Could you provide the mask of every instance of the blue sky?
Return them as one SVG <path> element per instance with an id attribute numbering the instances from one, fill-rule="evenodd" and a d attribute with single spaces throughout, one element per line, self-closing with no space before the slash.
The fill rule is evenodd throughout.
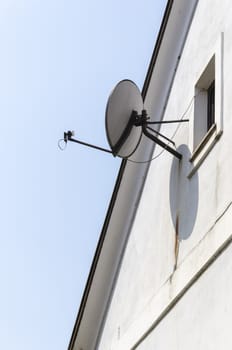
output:
<path id="1" fill-rule="evenodd" d="M 0 348 L 6 350 L 62 350 L 67 348 L 97 242 L 101 231 L 121 160 L 103 153 L 70 143 L 64 153 L 58 149 L 57 143 L 65 130 L 74 129 L 79 139 L 108 148 L 105 133 L 105 108 L 108 96 L 117 82 L 125 78 L 133 79 L 141 89 L 147 71 L 166 1 L 138 0 L 98 1 L 56 0 L 2 0 L 0 4 L 0 104 L 1 126 L 0 151 L 1 157 L 1 179 L 0 184 L 1 202 L 0 265 L 1 287 L 0 310 Z"/>

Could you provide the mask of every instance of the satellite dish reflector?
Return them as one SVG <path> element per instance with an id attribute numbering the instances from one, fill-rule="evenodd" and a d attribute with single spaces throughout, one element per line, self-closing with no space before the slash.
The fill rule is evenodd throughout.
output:
<path id="1" fill-rule="evenodd" d="M 63 141 L 66 143 L 70 141 L 102 151 L 124 158 L 129 158 L 136 150 L 143 134 L 151 140 L 181 160 L 182 156 L 181 154 L 168 145 L 171 143 L 175 146 L 175 144 L 173 140 L 166 137 L 156 130 L 152 129 L 149 125 L 155 124 L 172 123 L 180 123 L 190 121 L 186 119 L 163 121 L 148 121 L 147 111 L 143 107 L 143 99 L 137 86 L 132 80 L 123 80 L 116 85 L 116 86 L 109 97 L 107 104 L 105 116 L 105 124 L 107 137 L 111 150 L 106 149 L 95 145 L 78 140 L 73 138 L 74 134 L 72 131 L 64 132 L 64 136 Z M 161 137 L 170 143 L 166 144 L 165 144 L 160 138 Z"/>
<path id="2" fill-rule="evenodd" d="M 116 86 L 109 97 L 106 109 L 105 121 L 107 138 L 113 154 L 123 158 L 129 158 L 135 151 L 140 142 L 142 134 L 142 128 L 139 126 L 135 126 L 133 122 L 133 113 L 137 112 L 139 115 L 143 109 L 143 100 L 139 89 L 135 83 L 130 80 L 123 80 L 116 85 Z"/>

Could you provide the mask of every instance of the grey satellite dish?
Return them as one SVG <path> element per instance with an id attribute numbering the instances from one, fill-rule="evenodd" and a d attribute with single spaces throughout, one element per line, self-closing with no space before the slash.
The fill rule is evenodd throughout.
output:
<path id="1" fill-rule="evenodd" d="M 173 141 L 160 133 L 159 131 L 152 129 L 149 125 L 168 123 L 178 123 L 187 122 L 188 119 L 157 121 L 150 121 L 146 111 L 143 107 L 143 98 L 136 84 L 132 81 L 127 79 L 119 82 L 113 90 L 108 99 L 105 116 L 105 122 L 107 138 L 111 149 L 110 150 L 73 138 L 74 134 L 71 130 L 64 132 L 64 138 L 60 140 L 65 144 L 69 141 L 73 142 L 118 156 L 125 159 L 130 157 L 136 150 L 141 140 L 142 135 L 144 135 L 157 144 L 176 157 L 181 161 L 182 155 L 170 146 L 169 143 L 176 145 Z M 163 142 L 160 138 L 163 137 L 169 144 Z M 60 148 L 63 149 L 60 144 L 58 143 Z"/>
<path id="2" fill-rule="evenodd" d="M 130 80 L 121 80 L 116 86 L 109 97 L 106 109 L 105 121 L 107 138 L 111 149 L 114 156 L 118 156 L 124 158 L 130 157 L 136 150 L 140 142 L 142 134 L 142 128 L 134 125 L 133 118 L 133 113 L 141 114 L 143 107 L 143 100 L 140 91 L 135 83 Z"/>

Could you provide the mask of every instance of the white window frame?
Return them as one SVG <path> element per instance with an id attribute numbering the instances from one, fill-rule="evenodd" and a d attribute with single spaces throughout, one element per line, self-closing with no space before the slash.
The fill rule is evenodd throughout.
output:
<path id="1" fill-rule="evenodd" d="M 196 148 L 196 143 L 194 137 L 194 118 L 196 111 L 194 109 L 194 115 L 190 122 L 189 148 L 190 148 L 192 154 L 190 160 L 192 165 L 191 170 L 188 176 L 190 178 L 200 166 L 211 150 L 220 138 L 223 132 L 223 69 L 224 47 L 224 33 L 221 33 L 220 37 L 217 42 L 215 46 L 209 51 L 208 55 L 201 65 L 200 73 L 201 73 L 196 81 L 196 85 L 200 78 L 204 73 L 209 62 L 214 58 L 215 60 L 215 78 L 215 122 L 210 129 L 206 132 L 204 136 Z"/>

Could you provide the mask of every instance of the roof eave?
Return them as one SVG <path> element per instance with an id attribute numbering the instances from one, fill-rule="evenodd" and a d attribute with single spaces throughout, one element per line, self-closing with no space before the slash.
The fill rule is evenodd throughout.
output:
<path id="1" fill-rule="evenodd" d="M 118 191 L 120 187 L 121 180 L 123 176 L 127 160 L 123 159 L 121 164 L 112 195 L 103 226 L 91 266 L 86 285 L 80 305 L 79 309 L 73 330 L 68 348 L 68 350 L 72 350 L 75 342 L 76 337 L 82 318 L 84 311 L 88 298 L 89 292 L 91 288 L 93 278 L 96 268 L 97 264 L 105 238 L 107 232 L 108 226 L 113 210 L 115 202 L 117 198 Z M 174 0 L 168 0 L 158 35 L 146 76 L 142 91 L 142 96 L 144 101 L 146 96 L 146 95 L 150 82 L 154 65 L 156 61 L 162 40 L 167 24 L 168 20 Z"/>

